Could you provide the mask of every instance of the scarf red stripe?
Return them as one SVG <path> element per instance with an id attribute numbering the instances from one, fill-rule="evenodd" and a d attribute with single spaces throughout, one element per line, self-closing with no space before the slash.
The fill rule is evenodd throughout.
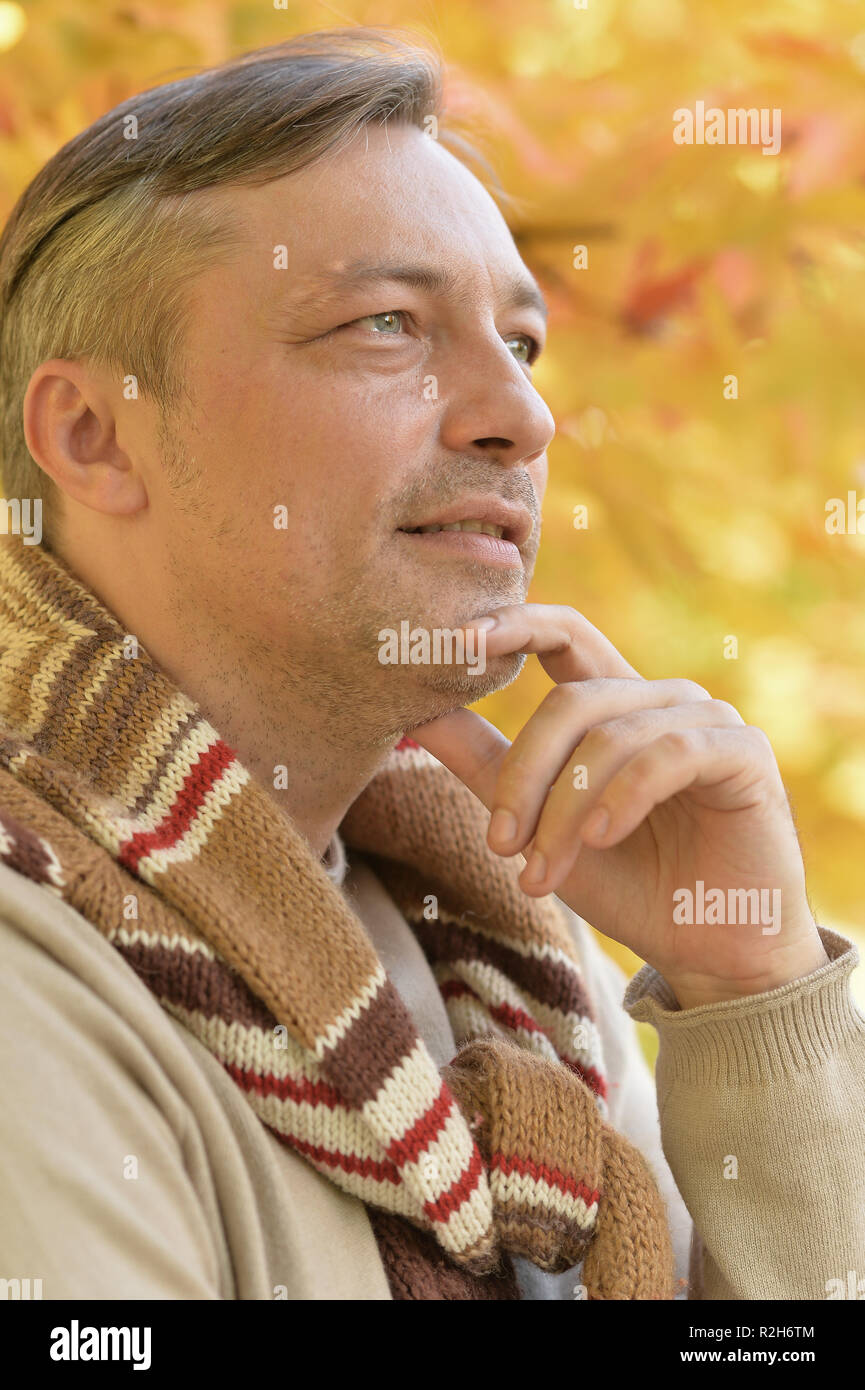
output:
<path id="1" fill-rule="evenodd" d="M 162 821 L 151 831 L 137 832 L 121 845 L 117 859 L 134 873 L 141 860 L 155 850 L 173 848 L 188 830 L 202 806 L 207 795 L 236 757 L 234 751 L 220 738 L 200 754 L 186 776 L 172 804 Z"/>

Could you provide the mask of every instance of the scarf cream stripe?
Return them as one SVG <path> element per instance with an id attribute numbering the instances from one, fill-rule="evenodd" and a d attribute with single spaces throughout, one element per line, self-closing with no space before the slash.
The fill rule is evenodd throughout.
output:
<path id="1" fill-rule="evenodd" d="M 157 727 L 157 736 L 139 749 L 138 755 L 118 789 L 118 798 L 123 805 L 131 807 L 140 797 L 150 782 L 160 759 L 193 707 L 187 697 L 181 694 L 171 696 L 166 706 L 164 717 Z"/>
<path id="2" fill-rule="evenodd" d="M 93 638 L 93 630 L 66 616 L 59 607 L 51 605 L 26 574 L 16 567 L 11 574 L 7 563 L 8 551 L 0 557 L 0 576 L 7 580 L 3 588 L 3 602 L 17 619 L 16 625 L 9 627 L 10 651 L 4 658 L 4 663 L 10 659 L 10 674 L 32 656 L 32 646 L 27 642 L 23 642 L 16 653 L 15 638 L 22 630 L 26 631 L 31 610 L 24 604 L 16 601 L 16 591 L 23 593 L 37 611 L 43 623 L 48 622 L 60 628 L 70 642 L 57 645 L 54 651 L 44 656 L 30 692 L 31 704 L 30 716 L 20 730 L 23 737 L 31 737 L 38 732 L 45 720 L 53 682 L 59 672 L 74 653 L 79 641 Z M 53 645 L 57 642 L 56 635 L 40 631 L 36 634 L 43 640 Z M 6 624 L 0 621 L 0 634 L 5 636 L 7 629 Z"/>
<path id="3" fill-rule="evenodd" d="M 561 1011 L 544 1004 L 527 990 L 522 990 L 518 996 L 524 1009 L 527 1005 L 535 1021 L 547 1027 L 549 1040 L 553 1043 L 558 1054 L 582 1065 L 597 1067 L 601 1052 L 601 1041 L 600 1034 L 594 1022 L 576 1013 Z M 432 970 L 439 988 L 451 981 L 466 982 L 466 975 L 457 976 L 449 963 L 437 962 Z M 573 1044 L 575 1032 L 578 1037 L 580 1028 L 586 1041 L 585 1047 L 574 1049 Z M 446 1001 L 447 1007 L 457 1007 L 465 996 L 452 998 Z M 495 1020 L 498 1027 L 507 1027 L 499 1020 Z M 478 974 L 477 981 L 482 981 L 483 977 Z"/>
<path id="4" fill-rule="evenodd" d="M 423 1118 L 442 1091 L 442 1081 L 422 1041 L 418 1040 L 411 1052 L 400 1061 L 374 1099 L 364 1104 L 362 1113 L 389 1149 L 391 1143 L 401 1141 Z M 434 1160 L 415 1178 L 424 1203 L 437 1201 L 458 1179 L 471 1160 L 473 1145 L 470 1134 L 456 1106 L 450 1117 L 423 1151 Z M 409 1182 L 412 1176 L 405 1170 L 411 1166 L 410 1160 L 403 1172 L 404 1178 Z M 430 1181 L 429 1173 L 434 1173 L 438 1181 Z"/>
<path id="5" fill-rule="evenodd" d="M 137 946 L 157 947 L 168 950 L 180 949 L 190 956 L 200 955 L 211 961 L 217 960 L 216 952 L 203 941 L 192 941 L 188 937 L 175 933 L 171 935 L 143 931 L 139 929 L 118 928 L 107 935 L 110 942 L 115 945 L 129 948 Z"/>
<path id="6" fill-rule="evenodd" d="M 67 739 L 71 742 L 72 736 L 78 734 L 85 719 L 90 716 L 92 703 L 101 689 L 106 683 L 110 672 L 124 658 L 120 648 L 108 652 L 102 657 L 91 680 L 82 691 L 82 697 L 77 709 L 71 710 L 67 719 L 66 730 Z"/>
<path id="7" fill-rule="evenodd" d="M 194 860 L 201 851 L 222 811 L 250 780 L 249 772 L 234 760 L 225 770 L 203 800 L 189 828 L 178 842 L 171 848 L 155 849 L 140 859 L 137 869 L 138 876 L 150 884 L 173 864 Z M 86 817 L 89 824 L 99 831 L 98 840 L 116 858 L 124 845 L 135 836 L 155 830 L 165 820 L 165 814 L 158 816 L 150 813 L 139 818 L 103 815 L 98 820 L 91 815 Z"/>
<path id="8" fill-rule="evenodd" d="M 383 1163 L 388 1162 L 384 1149 L 370 1134 L 356 1133 L 342 1112 L 330 1109 L 324 1102 L 317 1105 L 307 1102 L 298 1102 L 273 1096 L 263 1096 L 252 1092 L 251 1103 L 255 1111 L 267 1125 L 278 1132 L 289 1132 L 297 1139 L 347 1157 Z"/>
<path id="9" fill-rule="evenodd" d="M 453 1032 L 458 1046 L 464 1040 L 480 1036 L 488 1032 L 503 1038 L 509 1036 L 509 1032 L 496 1020 L 492 1019 L 481 1002 L 465 996 L 445 1000 L 446 1008 Z"/>
<path id="10" fill-rule="evenodd" d="M 152 884 L 158 874 L 165 873 L 170 866 L 195 861 L 206 844 L 223 811 L 235 797 L 239 796 L 250 780 L 250 773 L 235 760 L 225 770 L 205 797 L 190 827 L 175 845 L 170 848 L 156 849 L 139 860 L 137 872 L 147 882 Z"/>
<path id="11" fill-rule="evenodd" d="M 435 1226 L 437 1238 L 445 1249 L 451 1254 L 460 1255 L 486 1243 L 490 1237 L 490 1224 L 492 1216 L 492 1195 L 485 1177 L 468 1199 L 461 1206 L 458 1213 L 449 1222 Z"/>
<path id="12" fill-rule="evenodd" d="M 217 741 L 218 736 L 213 728 L 206 720 L 201 719 L 194 724 L 173 758 L 163 772 L 144 812 L 136 817 L 117 818 L 115 822 L 122 842 L 137 833 L 146 833 L 154 830 L 166 820 L 187 778 L 201 756 Z M 140 780 L 142 788 L 146 785 L 148 776 L 147 763 L 153 768 L 169 742 L 170 737 L 160 745 L 156 744 L 153 755 L 145 759 L 137 755 L 133 771 Z M 247 772 L 243 781 L 249 781 Z"/>
<path id="13" fill-rule="evenodd" d="M 322 1060 L 344 1040 L 353 1025 L 386 983 L 386 974 L 380 961 L 351 1003 L 334 1019 L 324 1033 L 316 1038 L 313 1051 L 318 1059 Z"/>
<path id="14" fill-rule="evenodd" d="M 508 937 L 506 944 L 508 949 L 525 958 L 553 962 L 573 970 L 574 957 L 559 947 L 547 942 L 531 942 Z M 451 913 L 440 903 L 437 910 L 438 920 L 444 925 L 454 926 L 484 940 L 501 943 L 501 936 L 466 917 Z M 423 919 L 422 913 L 415 912 L 410 915 L 418 926 Z"/>
<path id="15" fill-rule="evenodd" d="M 547 1027 L 549 1031 L 545 1036 L 521 1028 L 531 1049 L 549 1057 L 553 1060 L 564 1051 L 570 1059 L 592 1066 L 600 1051 L 600 1038 L 596 1028 L 587 1026 L 582 1016 L 572 1012 L 565 1013 L 538 1000 L 526 989 L 520 990 L 501 972 L 483 962 L 468 960 L 452 965 L 437 964 L 434 973 L 439 986 L 451 979 L 468 984 L 494 1007 L 505 1004 L 516 1010 L 528 1010 L 536 1022 Z M 584 1048 L 574 1049 L 574 1035 L 580 1036 L 579 1029 L 586 1040 Z"/>
<path id="16" fill-rule="evenodd" d="M 323 1083 L 322 1067 L 290 1034 L 282 1033 L 276 1040 L 273 1032 L 236 1022 L 227 1023 L 222 1019 L 197 1010 L 189 1010 L 175 1003 L 164 1002 L 164 1006 L 196 1036 L 223 1065 L 245 1065 L 247 1069 L 257 1071 L 266 1058 L 266 1071 L 278 1080 L 304 1080 L 313 1083 Z"/>
<path id="17" fill-rule="evenodd" d="M 373 1100 L 367 1102 L 363 1110 L 374 1105 L 378 1108 L 379 1118 L 395 1133 L 404 1133 L 422 1118 L 439 1097 L 442 1087 L 441 1077 L 438 1071 L 428 1065 L 428 1053 L 419 1039 L 412 1051 L 403 1058 L 398 1066 L 385 1081 Z M 411 1096 L 410 1106 L 405 1105 L 407 1095 Z"/>
<path id="18" fill-rule="evenodd" d="M 409 1162 L 406 1167 L 415 1169 L 419 1181 L 428 1192 L 427 1201 L 437 1202 L 458 1180 L 470 1158 L 471 1152 L 467 1146 L 465 1134 L 466 1128 L 458 1107 L 454 1106 L 437 1137 L 426 1146 L 423 1152 L 413 1163 Z"/>
<path id="19" fill-rule="evenodd" d="M 548 1183 L 543 1179 L 515 1173 L 507 1174 L 494 1170 L 491 1174 L 490 1181 L 495 1201 L 506 1207 L 520 1206 L 535 1210 L 545 1207 L 585 1230 L 589 1230 L 594 1226 L 599 1202 L 588 1204 L 580 1197 L 564 1192 L 554 1184 Z"/>
<path id="20" fill-rule="evenodd" d="M 31 717 L 20 729 L 24 737 L 31 738 L 37 735 L 43 727 L 56 679 L 69 660 L 68 652 L 65 648 L 59 647 L 44 655 L 36 676 L 31 684 Z M 28 657 L 32 654 L 28 652 L 21 655 Z"/>

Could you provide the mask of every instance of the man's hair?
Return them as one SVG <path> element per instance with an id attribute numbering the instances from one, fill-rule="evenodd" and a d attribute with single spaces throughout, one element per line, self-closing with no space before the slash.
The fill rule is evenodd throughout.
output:
<path id="1" fill-rule="evenodd" d="M 361 27 L 304 34 L 137 95 L 120 104 L 62 147 L 40 171 L 17 201 L 0 240 L 0 465 L 6 497 L 43 499 L 43 545 L 51 549 L 59 490 L 30 456 L 24 437 L 22 404 L 29 380 L 37 365 L 54 357 L 81 360 L 137 379 L 137 391 L 157 405 L 163 421 L 178 406 L 183 390 L 183 353 L 187 322 L 186 284 L 242 242 L 243 228 L 190 194 L 212 185 L 265 183 L 300 169 L 343 146 L 364 126 L 392 121 L 419 126 L 494 175 L 479 150 L 454 128 L 443 131 L 443 64 L 437 51 L 406 31 Z"/>

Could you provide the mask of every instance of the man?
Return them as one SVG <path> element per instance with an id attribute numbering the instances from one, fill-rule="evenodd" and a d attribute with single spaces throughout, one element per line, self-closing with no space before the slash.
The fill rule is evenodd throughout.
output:
<path id="1" fill-rule="evenodd" d="M 574 609 L 527 604 L 554 423 L 530 376 L 545 335 L 545 305 L 491 196 L 447 147 L 434 59 L 396 34 L 356 30 L 308 36 L 130 100 L 61 150 L 23 195 L 0 242 L 6 494 L 44 502 L 44 545 L 8 535 L 0 564 L 0 856 L 5 1030 L 15 1063 L 4 1070 L 3 1277 L 42 1279 L 45 1298 L 826 1298 L 831 1281 L 865 1269 L 862 1172 L 865 1028 L 848 989 L 856 948 L 813 922 L 787 797 L 765 736 L 688 680 L 645 681 Z M 512 745 L 466 705 L 512 680 L 533 652 L 556 684 Z M 583 918 L 648 962 L 630 987 L 597 947 Z M 651 1020 L 661 1034 L 656 1101 L 631 1019 Z"/>

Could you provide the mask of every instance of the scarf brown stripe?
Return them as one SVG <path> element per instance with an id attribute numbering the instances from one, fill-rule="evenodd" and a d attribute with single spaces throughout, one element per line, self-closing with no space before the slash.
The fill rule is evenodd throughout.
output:
<path id="1" fill-rule="evenodd" d="M 112 938 L 120 953 L 148 988 L 166 1004 L 188 1011 L 199 1010 L 206 1018 L 217 1018 L 227 1024 L 237 1021 L 246 1027 L 270 1031 L 278 1022 L 273 1014 L 252 993 L 241 977 L 227 970 L 220 962 L 211 960 L 197 952 L 189 952 L 185 959 L 178 960 L 177 949 L 156 941 L 125 943 L 120 932 Z M 127 924 L 129 928 L 135 928 L 133 920 Z"/>
<path id="2" fill-rule="evenodd" d="M 517 969 L 521 969 L 523 983 L 537 1001 L 566 1013 L 588 1014 L 588 1001 L 584 987 L 565 966 L 554 960 L 524 958 L 507 945 L 477 934 L 470 934 L 453 925 L 429 922 L 422 917 L 422 904 L 414 903 L 413 909 L 406 907 L 403 914 L 411 916 L 415 933 L 431 963 L 453 963 L 463 960 L 490 965 L 508 977 Z"/>

